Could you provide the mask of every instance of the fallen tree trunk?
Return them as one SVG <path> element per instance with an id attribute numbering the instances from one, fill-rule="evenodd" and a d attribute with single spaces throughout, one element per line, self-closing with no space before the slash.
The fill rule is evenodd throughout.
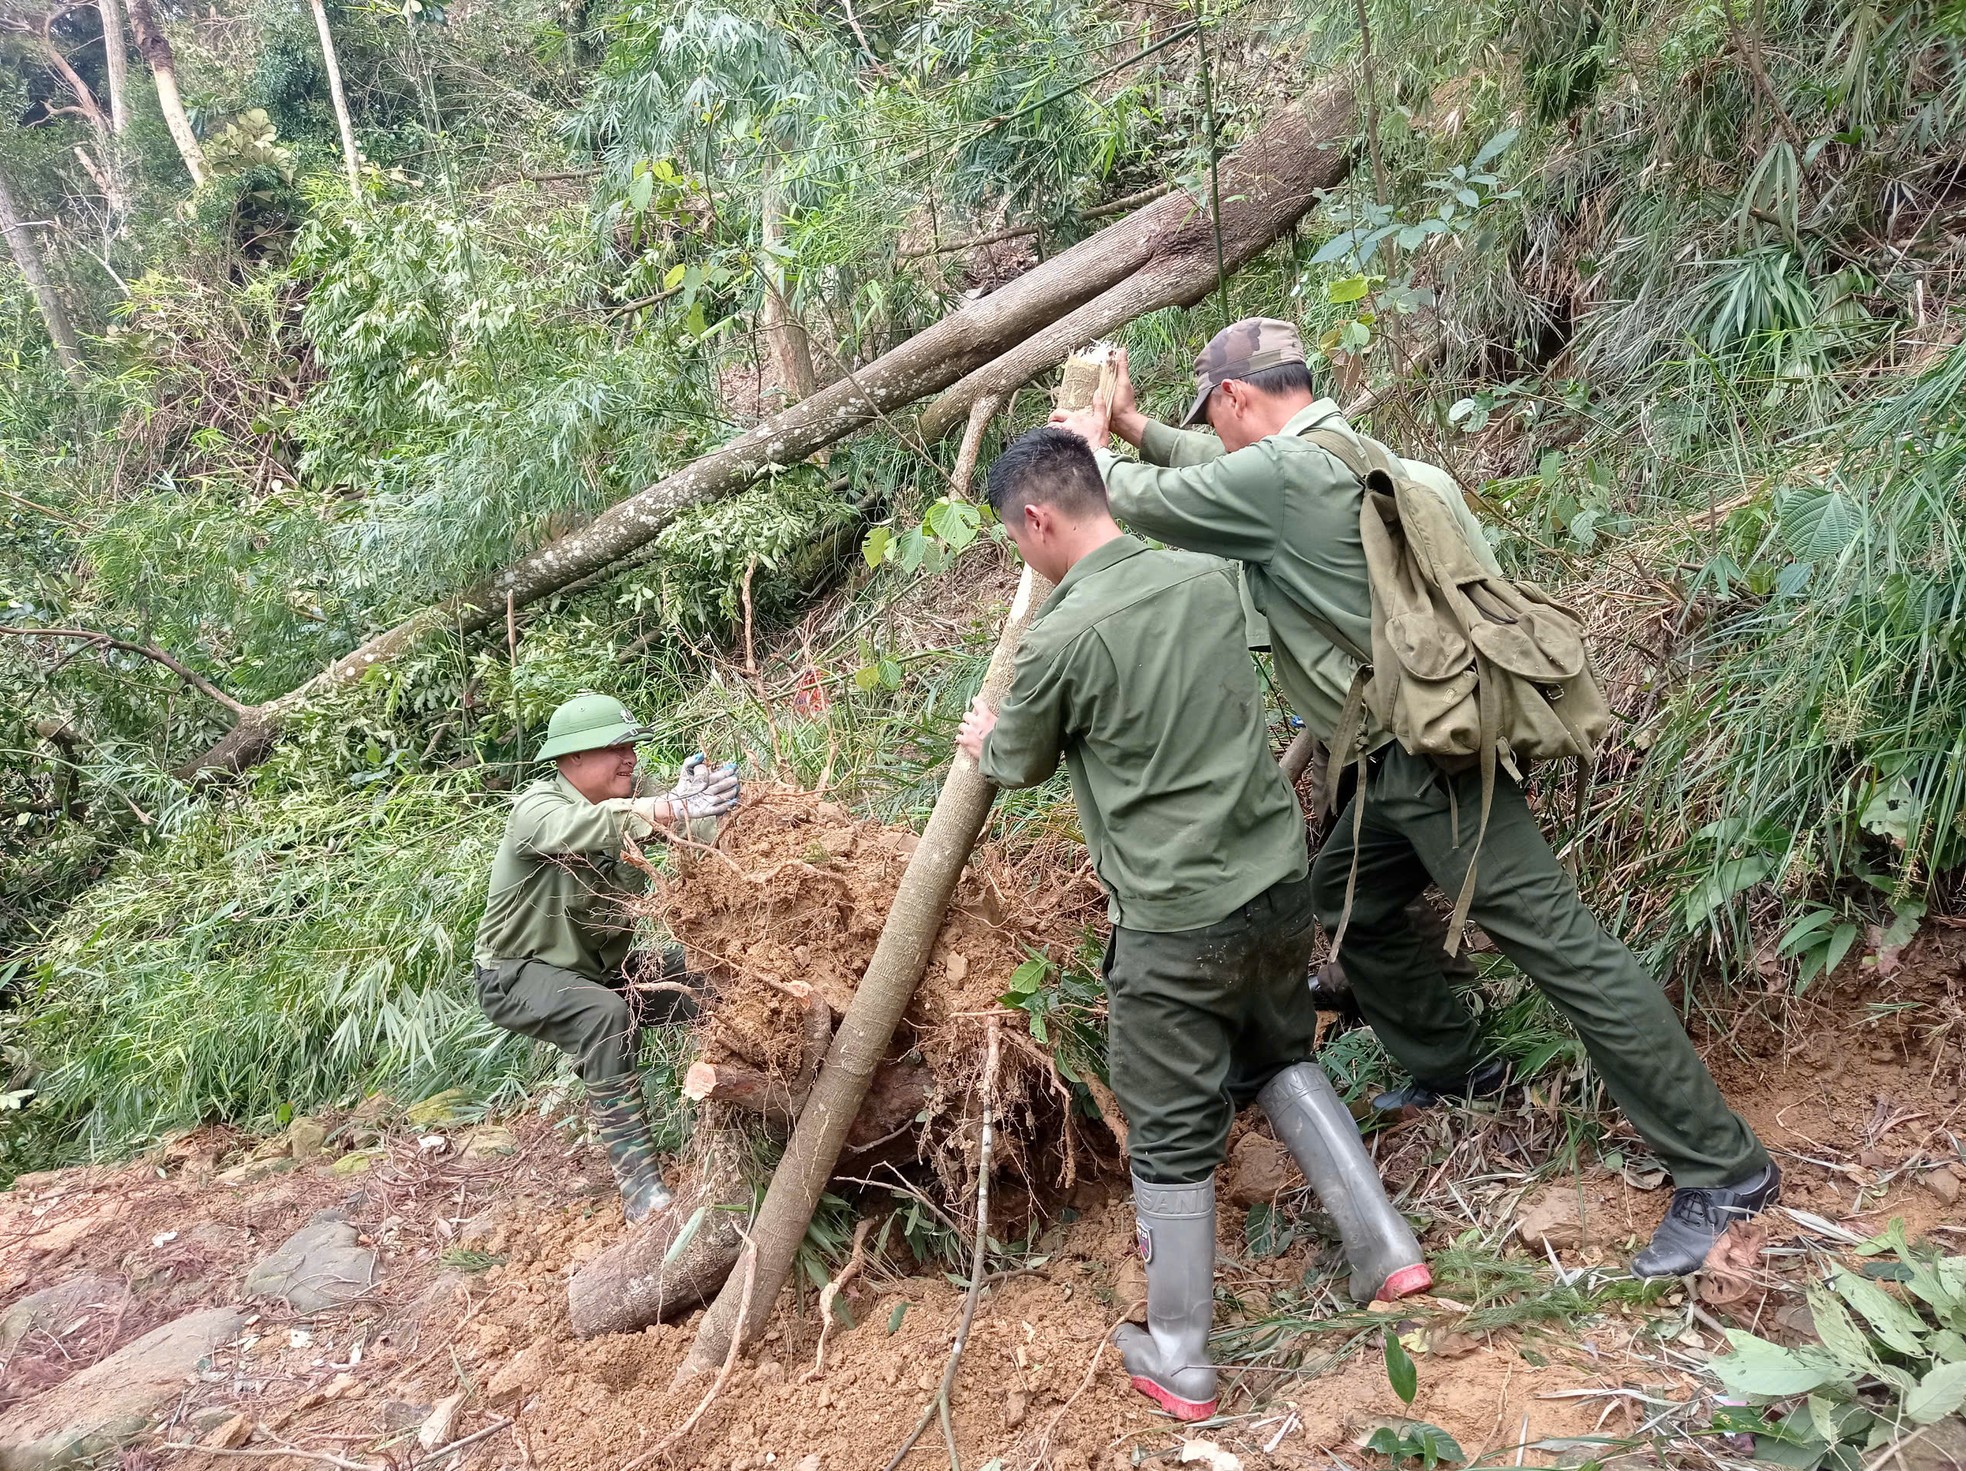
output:
<path id="1" fill-rule="evenodd" d="M 959 309 L 880 358 L 614 506 L 587 525 L 530 554 L 501 573 L 371 638 L 295 690 L 248 710 L 222 740 L 182 768 L 179 775 L 246 768 L 264 757 L 286 716 L 308 699 L 358 680 L 373 666 L 393 660 L 438 629 L 467 634 L 605 568 L 647 543 L 686 509 L 733 494 L 774 465 L 794 463 L 884 415 L 950 385 L 1155 262 L 1178 240 L 1183 274 L 1162 263 L 1151 275 L 1164 284 L 1153 300 L 1196 299 L 1214 283 L 1213 250 L 1196 251 L 1195 240 L 1208 240 L 1208 218 L 1195 201 L 1178 190 L 1097 233 L 1002 288 Z M 1349 119 L 1322 105 L 1312 111 L 1286 107 L 1219 168 L 1226 215 L 1240 221 L 1236 259 L 1244 261 L 1301 215 L 1313 201 L 1303 178 L 1318 171 L 1317 150 L 1349 132 Z M 1257 221 L 1270 221 L 1267 239 L 1252 238 Z M 1048 360 L 1055 362 L 1091 333 L 1083 334 Z"/>
<path id="2" fill-rule="evenodd" d="M 965 377 L 924 410 L 919 425 L 926 440 L 939 439 L 964 421 L 972 404 L 981 398 L 1006 394 L 1063 361 L 1072 352 L 1146 313 L 1172 306 L 1192 306 L 1214 289 L 1216 277 L 1213 225 L 1206 211 L 1196 204 L 1142 268 Z M 1334 79 L 1323 83 L 1300 114 L 1298 136 L 1287 137 L 1274 127 L 1245 145 L 1236 156 L 1233 180 L 1226 164 L 1222 170 L 1220 230 L 1223 270 L 1234 271 L 1278 239 L 1315 204 L 1319 192 L 1339 184 L 1350 170 L 1350 153 L 1335 140 L 1348 138 L 1356 104 L 1350 80 Z"/>

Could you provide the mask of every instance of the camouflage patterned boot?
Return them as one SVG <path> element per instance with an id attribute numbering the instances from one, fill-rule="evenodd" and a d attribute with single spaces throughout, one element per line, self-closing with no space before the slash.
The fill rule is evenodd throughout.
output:
<path id="1" fill-rule="evenodd" d="M 664 1184 L 657 1163 L 639 1078 L 632 1074 L 625 1078 L 588 1084 L 589 1105 L 598 1136 L 605 1147 L 617 1182 L 627 1223 L 635 1226 L 670 1205 L 673 1197 Z"/>

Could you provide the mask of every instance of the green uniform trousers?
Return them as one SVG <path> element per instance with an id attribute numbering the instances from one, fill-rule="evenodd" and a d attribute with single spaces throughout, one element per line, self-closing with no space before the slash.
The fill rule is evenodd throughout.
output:
<path id="1" fill-rule="evenodd" d="M 640 1028 L 644 1024 L 687 1019 L 696 1013 L 695 997 L 679 992 L 657 992 L 649 1005 L 640 1009 L 624 992 L 618 976 L 604 983 L 537 960 L 511 959 L 476 967 L 479 1002 L 487 1018 L 502 1028 L 550 1043 L 570 1055 L 581 1078 L 588 1084 L 605 1083 L 633 1076 Z M 671 947 L 663 956 L 662 980 L 688 981 L 681 947 Z"/>
<path id="2" fill-rule="evenodd" d="M 1115 926 L 1106 951 L 1104 974 L 1109 995 L 1108 1058 L 1111 1087 L 1126 1116 L 1132 1174 L 1151 1184 L 1187 1184 L 1207 1180 L 1223 1159 L 1234 1114 L 1283 1068 L 1313 1056 L 1318 1017 L 1307 986 L 1308 963 L 1316 930 L 1309 876 L 1278 883 L 1213 926 L 1164 934 Z"/>
<path id="3" fill-rule="evenodd" d="M 1471 917 L 1571 1022 L 1612 1097 L 1683 1188 L 1737 1183 L 1768 1164 L 1767 1154 L 1747 1123 L 1729 1108 L 1660 987 L 1626 946 L 1602 929 L 1551 850 L 1516 783 L 1499 773 L 1487 832 L 1480 847 Z M 1319 918 L 1336 932 L 1357 847 L 1357 886 L 1341 955 L 1360 1009 L 1393 1057 L 1422 1083 L 1460 1078 L 1481 1061 L 1476 1020 L 1442 975 L 1440 953 L 1418 937 L 1403 910 L 1430 880 L 1449 896 L 1460 892 L 1479 827 L 1481 779 L 1476 769 L 1454 775 L 1392 743 L 1373 759 L 1357 845 L 1349 805 L 1314 863 L 1311 876 Z"/>

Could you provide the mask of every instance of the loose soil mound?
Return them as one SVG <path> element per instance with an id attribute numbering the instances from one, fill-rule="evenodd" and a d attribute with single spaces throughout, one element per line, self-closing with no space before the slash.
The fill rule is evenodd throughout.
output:
<path id="1" fill-rule="evenodd" d="M 909 831 L 857 820 L 845 810 L 811 794 L 769 788 L 755 794 L 721 831 L 715 850 L 685 852 L 678 872 L 657 883 L 648 912 L 686 947 L 692 969 L 710 983 L 700 1025 L 699 1060 L 707 1066 L 760 1072 L 792 1096 L 809 1076 L 807 991 L 822 998 L 836 1018 L 845 1012 L 879 940 L 916 837 Z M 890 1056 L 886 1088 L 880 1085 L 851 1147 L 857 1154 L 900 1140 L 905 1153 L 931 1165 L 954 1201 L 973 1186 L 974 1129 L 987 1023 L 1004 1028 L 1008 1043 L 996 1083 L 1000 1160 L 1038 1196 L 1070 1188 L 1093 1161 L 1098 1141 L 1074 1114 L 1071 1091 L 1045 1049 L 1033 1041 L 1024 1014 L 1001 1003 L 1016 968 L 1036 955 L 1058 965 L 1076 954 L 1089 922 L 1103 919 L 1103 898 L 1089 874 L 1060 866 L 1054 857 L 985 843 L 965 871 Z"/>

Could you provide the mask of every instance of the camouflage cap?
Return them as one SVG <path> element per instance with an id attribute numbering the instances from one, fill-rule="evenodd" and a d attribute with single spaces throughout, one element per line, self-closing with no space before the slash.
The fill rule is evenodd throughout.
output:
<path id="1" fill-rule="evenodd" d="M 1306 359 L 1299 333 L 1293 324 L 1278 319 L 1250 318 L 1233 323 L 1216 334 L 1197 357 L 1195 366 L 1197 393 L 1188 415 L 1182 421 L 1183 428 L 1203 421 L 1205 405 L 1212 392 L 1224 382 L 1247 378 L 1257 372 L 1291 363 L 1304 363 Z"/>

